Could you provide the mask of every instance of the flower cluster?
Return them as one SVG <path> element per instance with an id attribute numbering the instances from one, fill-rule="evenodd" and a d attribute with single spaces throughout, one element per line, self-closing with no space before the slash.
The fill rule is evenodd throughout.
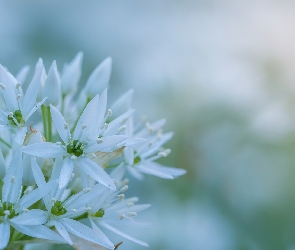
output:
<path id="1" fill-rule="evenodd" d="M 15 249 L 17 244 L 38 240 L 74 245 L 78 239 L 93 243 L 108 249 L 115 249 L 114 245 L 101 229 L 106 229 L 146 247 L 146 243 L 129 235 L 124 231 L 125 227 L 138 225 L 135 219 L 137 213 L 149 207 L 149 204 L 137 205 L 138 197 L 125 198 L 124 192 L 128 189 L 129 180 L 124 177 L 126 172 L 138 179 L 142 180 L 145 174 L 153 175 L 163 178 L 172 179 L 185 173 L 183 169 L 165 167 L 155 162 L 158 158 L 167 156 L 171 151 L 162 147 L 172 137 L 172 133 L 163 133 L 164 119 L 151 123 L 144 121 L 134 123 L 134 110 L 131 105 L 133 90 L 128 91 L 110 106 L 107 102 L 108 85 L 111 72 L 111 59 L 107 58 L 93 71 L 82 90 L 77 92 L 81 74 L 82 52 L 78 54 L 69 64 L 65 65 L 61 74 L 58 71 L 55 60 L 47 73 L 40 58 L 37 64 L 30 84 L 25 83 L 30 68 L 24 67 L 15 77 L 0 64 L 0 186 L 2 191 L 0 205 L 0 249 L 8 248 Z"/>

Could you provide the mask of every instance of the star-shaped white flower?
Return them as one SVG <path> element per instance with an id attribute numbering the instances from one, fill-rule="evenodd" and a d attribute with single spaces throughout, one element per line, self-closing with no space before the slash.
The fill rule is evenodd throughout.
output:
<path id="1" fill-rule="evenodd" d="M 7 110 L 0 110 L 0 128 L 11 129 L 15 133 L 14 137 L 14 141 L 19 144 L 22 144 L 27 131 L 26 122 L 39 107 L 45 102 L 46 98 L 45 98 L 40 102 L 36 104 L 36 100 L 38 92 L 43 66 L 39 63 L 36 68 L 34 76 L 25 94 L 23 92 L 21 85 L 7 70 L 0 65 L 0 89 L 3 95 L 4 100 L 6 104 Z"/>
<path id="2" fill-rule="evenodd" d="M 114 247 L 113 243 L 102 233 L 93 230 L 75 219 L 76 218 L 85 213 L 90 209 L 87 205 L 90 201 L 94 199 L 103 186 L 96 184 L 91 189 L 87 188 L 66 199 L 68 190 L 64 188 L 60 189 L 57 185 L 50 190 L 50 191 L 43 199 L 46 209 L 45 213 L 47 213 L 47 226 L 54 226 L 58 232 L 68 244 L 73 245 L 69 232 L 70 233 L 78 237 L 103 246 L 109 249 L 113 249 Z M 46 183 L 44 176 L 35 159 L 33 156 L 31 161 L 34 177 L 39 188 L 47 184 Z M 54 180 L 58 175 L 62 167 L 62 163 L 58 157 L 55 162 L 50 180 Z"/>
<path id="3" fill-rule="evenodd" d="M 7 171 L 7 173 L 4 179 L 4 184 L 2 190 L 2 199 L 0 203 L 0 250 L 6 247 L 9 241 L 10 235 L 10 226 L 14 227 L 18 231 L 24 234 L 34 237 L 52 240 L 58 242 L 64 242 L 60 236 L 42 224 L 47 221 L 47 215 L 45 211 L 38 209 L 29 210 L 28 208 L 46 195 L 55 184 L 54 182 L 50 182 L 28 193 L 27 191 L 21 198 L 22 190 L 22 176 L 23 172 L 21 152 L 17 150 L 14 155 Z"/>
<path id="4" fill-rule="evenodd" d="M 137 179 L 143 179 L 143 174 L 148 174 L 167 179 L 173 179 L 186 173 L 186 170 L 179 168 L 167 167 L 155 162 L 158 158 L 165 157 L 170 153 L 170 149 L 163 149 L 162 146 L 173 137 L 173 132 L 164 133 L 164 135 L 161 130 L 162 126 L 166 123 L 164 119 L 157 121 L 152 124 L 146 123 L 144 128 L 135 133 L 133 126 L 133 120 L 129 119 L 127 128 L 126 133 L 130 138 L 135 137 L 141 137 L 145 139 L 145 141 L 139 144 L 129 146 L 124 149 L 124 154 L 125 162 L 120 164 L 119 168 L 126 167 L 129 172 Z"/>
<path id="5" fill-rule="evenodd" d="M 88 104 L 79 119 L 72 136 L 70 132 L 69 127 L 62 115 L 55 107 L 51 106 L 50 107 L 53 123 L 63 143 L 56 143 L 48 142 L 32 144 L 22 148 L 22 151 L 31 155 L 46 158 L 64 157 L 63 165 L 59 179 L 59 187 L 62 188 L 66 187 L 69 181 L 75 165 L 79 167 L 81 178 L 83 180 L 88 180 L 84 176 L 88 176 L 111 189 L 116 189 L 113 181 L 101 166 L 100 166 L 91 159 L 97 156 L 94 153 L 98 151 L 107 152 L 111 152 L 126 144 L 124 142 L 128 136 L 123 135 L 109 135 L 99 139 L 100 131 L 98 130 L 106 120 L 104 116 L 106 107 L 107 93 L 105 90 L 100 98 L 97 94 Z M 88 183 L 83 182 L 84 187 L 88 187 Z"/>

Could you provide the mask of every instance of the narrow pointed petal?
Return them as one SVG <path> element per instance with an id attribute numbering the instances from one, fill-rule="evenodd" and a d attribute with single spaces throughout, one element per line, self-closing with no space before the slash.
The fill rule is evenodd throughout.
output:
<path id="1" fill-rule="evenodd" d="M 37 163 L 36 159 L 35 157 L 31 157 L 31 166 L 34 178 L 38 187 L 41 187 L 46 184 L 45 178 L 38 164 Z"/>
<path id="2" fill-rule="evenodd" d="M 5 223 L 0 223 L 0 249 L 4 249 L 7 245 L 9 241 L 10 235 L 10 226 L 8 222 L 3 222 Z"/>
<path id="3" fill-rule="evenodd" d="M 164 166 L 155 162 L 148 162 L 148 164 L 144 163 L 146 165 L 151 169 L 158 171 L 160 171 L 164 173 L 168 174 L 174 177 L 178 177 L 185 174 L 187 171 L 185 169 L 179 168 L 170 167 Z"/>
<path id="4" fill-rule="evenodd" d="M 75 90 L 76 90 L 78 82 L 79 82 L 81 75 L 81 66 L 83 58 L 83 53 L 81 52 L 79 52 L 76 56 L 69 64 L 65 66 L 63 72 L 61 76 L 61 89 L 62 93 L 66 95 L 67 94 Z"/>
<path id="5" fill-rule="evenodd" d="M 132 166 L 127 166 L 127 169 L 130 174 L 135 178 L 141 181 L 144 179 L 144 175 L 137 170 L 138 169 Z"/>
<path id="6" fill-rule="evenodd" d="M 109 152 L 109 148 L 113 148 L 114 147 L 118 144 L 124 141 L 127 137 L 128 136 L 122 135 L 115 135 L 111 136 L 107 136 L 102 138 L 103 139 L 102 143 L 97 144 L 96 142 L 93 143 L 87 146 L 84 151 L 86 153 L 97 152 L 95 151 Z"/>
<path id="7" fill-rule="evenodd" d="M 52 171 L 51 175 L 50 180 L 55 180 L 59 178 L 61 170 L 63 163 L 63 158 L 61 157 L 59 157 L 55 159 L 55 161 Z"/>
<path id="8" fill-rule="evenodd" d="M 50 229 L 43 225 L 38 225 L 28 226 L 11 223 L 14 228 L 20 232 L 26 235 L 30 235 L 29 236 L 38 238 L 50 240 L 55 242 L 64 243 L 65 241 L 60 236 Z"/>
<path id="9" fill-rule="evenodd" d="M 10 221 L 15 224 L 24 225 L 41 225 L 47 222 L 48 218 L 48 213 L 49 212 L 38 209 L 35 209 L 31 210 L 27 211 L 29 212 L 24 212 L 17 216 L 11 219 Z"/>
<path id="10" fill-rule="evenodd" d="M 54 125 L 56 129 L 62 140 L 66 143 L 68 143 L 70 139 L 70 133 L 69 128 L 64 118 L 60 112 L 54 107 L 51 105 L 50 104 L 50 109 L 53 122 Z"/>
<path id="11" fill-rule="evenodd" d="M 47 97 L 44 98 L 39 102 L 33 106 L 31 110 L 29 111 L 25 117 L 25 120 L 28 120 L 36 110 L 38 110 L 42 104 L 46 101 Z"/>
<path id="12" fill-rule="evenodd" d="M 148 244 L 129 235 L 117 229 L 106 223 L 102 222 L 100 222 L 100 225 L 109 230 L 121 236 L 138 244 L 143 246 L 148 247 Z"/>
<path id="13" fill-rule="evenodd" d="M 118 117 L 109 123 L 107 128 L 104 133 L 104 136 L 107 136 L 117 134 L 118 132 L 119 127 L 126 123 L 126 122 L 135 111 L 135 109 L 131 110 L 130 110 L 123 114 Z M 128 124 L 127 127 L 128 129 Z"/>
<path id="14" fill-rule="evenodd" d="M 64 161 L 60 174 L 59 181 L 59 188 L 65 188 L 67 185 L 70 179 L 71 175 L 73 171 L 74 166 L 74 162 L 69 156 L 65 158 Z"/>
<path id="15" fill-rule="evenodd" d="M 98 115 L 99 103 L 99 95 L 96 95 L 88 104 L 84 110 L 77 123 L 74 133 L 73 138 L 82 141 L 88 136 L 89 132 L 93 132 L 93 128 L 97 126 L 99 114 Z M 83 129 L 82 127 L 85 126 L 86 124 L 86 128 Z"/>
<path id="16" fill-rule="evenodd" d="M 88 79 L 85 87 L 84 90 L 87 96 L 91 98 L 98 94 L 100 94 L 107 88 L 109 81 L 111 73 L 112 61 L 110 57 L 107 57 L 102 63 L 97 66 Z"/>
<path id="17" fill-rule="evenodd" d="M 24 116 L 26 116 L 31 110 L 35 104 L 41 82 L 42 73 L 43 69 L 43 64 L 39 63 L 41 64 L 37 64 L 35 71 L 34 76 L 30 84 L 29 85 L 24 97 L 23 104 L 25 105 L 23 106 L 24 112 Z"/>
<path id="18" fill-rule="evenodd" d="M 57 70 L 56 61 L 53 61 L 53 62 L 49 70 L 47 78 L 44 85 L 43 92 L 43 99 L 44 97 L 48 97 L 48 98 L 45 103 L 46 106 L 49 106 L 49 104 L 53 104 L 51 105 L 56 106 L 59 104 L 60 100 L 60 78 L 59 74 Z"/>
<path id="19" fill-rule="evenodd" d="M 27 131 L 27 127 L 18 127 L 16 131 L 16 133 L 14 137 L 14 140 L 17 144 L 22 145 L 24 141 L 24 139 L 26 135 Z"/>
<path id="20" fill-rule="evenodd" d="M 7 71 L 1 64 L 0 67 L 0 83 L 2 83 L 6 86 L 5 90 L 0 89 L 3 94 L 4 99 L 6 104 L 9 111 L 14 111 L 19 109 L 16 97 L 15 90 L 15 85 L 12 80 L 9 76 Z"/>
<path id="21" fill-rule="evenodd" d="M 103 185 L 111 189 L 112 190 L 116 190 L 116 188 L 114 184 L 114 182 L 109 176 L 103 169 L 103 168 L 98 165 L 87 157 L 80 157 L 77 159 L 77 163 L 82 170 L 89 176 Z"/>
<path id="22" fill-rule="evenodd" d="M 53 223 L 55 227 L 58 232 L 68 244 L 72 245 L 73 243 L 70 237 L 68 232 L 64 226 L 63 224 L 62 224 L 58 221 L 53 221 Z"/>
<path id="23" fill-rule="evenodd" d="M 0 150 L 0 179 L 3 179 L 6 173 L 6 165 L 2 152 L 2 150 Z"/>
<path id="24" fill-rule="evenodd" d="M 141 172 L 147 174 L 156 176 L 161 178 L 170 179 L 174 179 L 174 177 L 169 170 L 168 172 L 168 169 L 170 169 L 166 167 L 166 168 L 161 166 L 157 166 L 151 163 L 144 162 L 144 163 L 136 165 L 136 168 Z M 182 171 L 179 172 L 182 173 Z"/>
<path id="25" fill-rule="evenodd" d="M 39 143 L 31 144 L 27 146 L 23 147 L 21 147 L 21 151 L 28 154 L 39 157 L 46 158 L 54 158 L 66 155 L 66 152 L 64 148 L 60 145 L 54 144 L 56 143 L 46 142 L 42 142 L 44 143 Z"/>
<path id="26" fill-rule="evenodd" d="M 131 104 L 133 96 L 134 90 L 132 89 L 128 91 L 120 97 L 117 100 L 111 107 L 112 112 L 114 117 L 117 117 L 122 114 L 129 110 L 131 108 Z"/>
<path id="27" fill-rule="evenodd" d="M 2 193 L 2 202 L 8 201 L 12 203 L 15 203 L 20 193 L 22 182 L 22 174 L 23 176 L 22 160 L 21 153 L 18 149 L 14 154 L 7 171 L 7 173 L 4 179 L 4 183 Z"/>
<path id="28" fill-rule="evenodd" d="M 26 186 L 33 186 L 36 182 L 34 178 L 31 162 L 31 157 L 33 157 L 27 154 L 24 154 L 23 159 L 23 164 L 22 162 L 23 168 L 23 175 L 22 184 Z"/>
<path id="29" fill-rule="evenodd" d="M 30 69 L 30 67 L 26 65 L 27 66 L 25 66 L 17 73 L 16 78 L 17 81 L 22 84 L 24 83 L 27 77 L 28 73 Z"/>
<path id="30" fill-rule="evenodd" d="M 65 218 L 64 217 L 61 221 L 61 222 L 67 230 L 68 231 L 76 236 L 89 241 L 105 247 L 109 249 L 113 249 L 114 247 L 112 243 L 105 240 L 105 237 L 99 237 L 99 233 L 98 235 L 95 231 L 81 223 L 71 219 Z"/>
<path id="31" fill-rule="evenodd" d="M 90 220 L 92 228 L 95 232 L 97 234 L 97 238 L 98 236 L 104 244 L 103 246 L 104 246 L 110 249 L 113 249 L 114 245 L 109 239 L 99 228 L 92 220 Z"/>
<path id="32" fill-rule="evenodd" d="M 19 201 L 15 206 L 15 208 L 16 212 L 20 212 L 24 209 L 29 207 L 42 198 L 51 191 L 51 189 L 55 188 L 57 184 L 57 182 L 56 181 L 52 181 L 48 183 L 47 183 L 41 187 L 39 187 L 28 194 L 22 197 Z"/>

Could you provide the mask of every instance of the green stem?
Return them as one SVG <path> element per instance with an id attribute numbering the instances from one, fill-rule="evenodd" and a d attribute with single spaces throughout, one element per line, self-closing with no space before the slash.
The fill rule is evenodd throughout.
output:
<path id="1" fill-rule="evenodd" d="M 48 130 L 48 139 L 47 141 L 51 142 L 52 140 L 52 124 L 51 115 L 50 108 L 48 105 L 47 110 L 47 114 Z"/>
<path id="2" fill-rule="evenodd" d="M 43 105 L 41 107 L 42 112 L 42 116 L 44 131 L 44 135 L 47 142 L 50 142 L 52 138 L 52 125 L 51 118 L 50 107 L 47 107 Z"/>
<path id="3" fill-rule="evenodd" d="M 46 108 L 43 104 L 41 107 L 42 116 L 43 124 L 44 135 L 46 140 L 47 142 L 47 119 L 46 112 Z"/>

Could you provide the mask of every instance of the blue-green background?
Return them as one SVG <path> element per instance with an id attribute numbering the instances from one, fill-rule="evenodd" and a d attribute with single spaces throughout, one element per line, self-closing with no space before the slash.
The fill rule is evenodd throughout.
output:
<path id="1" fill-rule="evenodd" d="M 265 249 L 270 250 L 295 249 L 295 130 L 295 101 L 295 2 L 285 0 L 240 0 L 149 0 L 137 1 L 133 0 L 111 1 L 85 0 L 11 1 L 0 1 L 0 63 L 4 65 L 14 74 L 23 66 L 27 64 L 33 68 L 38 58 L 42 57 L 47 69 L 55 58 L 59 70 L 80 51 L 84 51 L 83 73 L 81 83 L 85 81 L 96 65 L 109 55 L 113 60 L 113 70 L 109 89 L 110 103 L 129 88 L 135 89 L 134 104 L 139 119 L 145 113 L 151 121 L 167 117 L 166 131 L 175 131 L 175 137 L 166 145 L 172 149 L 172 154 L 161 162 L 171 166 L 184 168 L 188 171 L 186 175 L 173 181 L 149 177 L 143 183 L 131 180 L 129 195 L 137 195 L 142 203 L 152 203 L 152 207 L 141 215 L 142 220 L 149 221 L 152 226 L 142 229 L 135 229 L 133 234 L 148 242 L 151 250 L 255 250 Z M 119 249 L 145 249 L 126 240 Z M 108 234 L 116 242 L 122 241 L 118 237 Z"/>

